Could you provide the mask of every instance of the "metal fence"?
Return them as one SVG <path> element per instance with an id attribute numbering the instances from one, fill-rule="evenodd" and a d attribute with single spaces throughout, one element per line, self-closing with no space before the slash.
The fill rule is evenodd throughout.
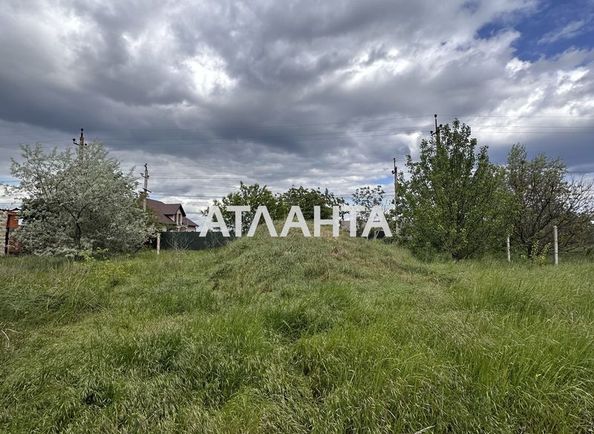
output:
<path id="1" fill-rule="evenodd" d="M 218 232 L 211 232 L 209 231 L 205 237 L 200 237 L 199 232 L 163 232 L 160 236 L 160 248 L 163 250 L 200 250 L 220 247 L 228 243 L 232 239 L 221 236 L 223 235 Z"/>

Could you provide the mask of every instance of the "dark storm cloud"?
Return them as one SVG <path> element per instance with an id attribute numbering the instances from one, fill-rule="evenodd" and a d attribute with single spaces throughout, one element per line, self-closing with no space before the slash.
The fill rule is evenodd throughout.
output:
<path id="1" fill-rule="evenodd" d="M 503 21 L 538 9 L 538 1 L 454 1 L 450 2 L 374 0 L 366 1 L 138 1 L 9 1 L 1 3 L 0 10 L 0 172 L 7 175 L 7 157 L 14 156 L 17 144 L 30 139 L 51 143 L 63 135 L 65 143 L 83 125 L 91 137 L 101 139 L 126 162 L 138 164 L 148 161 L 161 172 L 183 176 L 202 175 L 201 183 L 163 179 L 157 187 L 164 193 L 214 195 L 237 184 L 237 179 L 266 182 L 280 189 L 295 183 L 328 186 L 342 192 L 388 174 L 391 157 L 415 153 L 420 137 L 432 129 L 432 113 L 439 112 L 445 122 L 456 115 L 472 123 L 480 139 L 492 145 L 494 158 L 502 160 L 504 147 L 521 140 L 531 148 L 559 154 L 572 165 L 594 160 L 588 135 L 568 134 L 561 145 L 556 139 L 563 127 L 594 128 L 592 51 L 570 50 L 556 57 L 526 63 L 518 59 L 512 44 L 523 36 L 510 27 L 486 38 L 477 36 L 477 31 L 494 20 Z M 540 118 L 555 134 L 545 135 L 534 128 Z M 229 175 L 215 187 L 215 175 Z"/>

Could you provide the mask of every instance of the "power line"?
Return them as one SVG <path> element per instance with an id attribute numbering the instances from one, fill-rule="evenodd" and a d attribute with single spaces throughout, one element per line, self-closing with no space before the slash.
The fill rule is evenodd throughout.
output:
<path id="1" fill-rule="evenodd" d="M 225 145 L 238 145 L 244 143 L 253 143 L 280 142 L 323 143 L 361 139 L 370 139 L 394 136 L 401 134 L 423 134 L 424 130 L 419 129 L 415 130 L 410 129 L 406 131 L 393 131 L 382 133 L 374 132 L 353 134 L 348 132 L 343 133 L 339 132 L 328 133 L 324 136 L 306 136 L 292 135 L 256 137 L 247 135 L 240 138 L 232 139 L 225 139 L 221 138 L 209 139 L 186 137 L 168 137 L 168 140 L 175 142 L 175 146 L 202 146 Z M 556 135 L 589 135 L 594 133 L 594 128 L 588 127 L 571 129 L 557 129 L 555 127 L 532 129 L 519 129 L 502 126 L 491 126 L 487 128 L 472 128 L 472 135 L 493 134 L 503 134 L 510 135 L 514 134 L 523 135 L 537 135 L 542 136 L 555 134 Z M 159 144 L 163 142 L 160 138 L 153 140 L 143 140 L 143 144 Z M 109 138 L 105 140 L 116 142 L 125 142 L 126 140 L 122 138 Z"/>
<path id="2" fill-rule="evenodd" d="M 362 136 L 388 134 L 398 134 L 415 133 L 425 131 L 429 129 L 429 123 L 424 125 L 396 126 L 385 126 L 381 128 L 349 129 L 339 131 L 335 130 L 317 131 L 305 131 L 298 133 L 290 133 L 290 138 L 297 138 L 320 139 L 337 136 L 349 136 L 353 137 Z M 274 138 L 287 138 L 287 133 L 283 131 L 279 131 L 259 134 L 255 134 L 250 131 L 245 131 L 236 137 L 192 137 L 193 131 L 180 129 L 174 134 L 168 134 L 165 140 L 199 140 L 205 142 L 213 142 L 222 141 L 229 142 L 241 140 L 253 139 L 262 140 Z M 543 129 L 563 132 L 572 130 L 589 132 L 594 130 L 594 125 L 548 125 L 526 124 L 522 125 L 494 124 L 489 124 L 479 125 L 475 124 L 471 126 L 472 131 L 482 131 L 496 128 L 497 129 L 504 128 L 511 131 L 531 131 L 538 132 Z M 103 136 L 103 139 L 124 139 L 123 135 L 108 134 Z M 153 139 L 144 139 L 145 141 L 162 143 L 165 138 L 155 138 Z M 153 130 L 145 130 L 148 132 Z M 160 129 L 157 131 L 164 131 Z"/>
<path id="3" fill-rule="evenodd" d="M 572 115 L 532 115 L 534 114 L 524 116 L 522 115 L 460 115 L 444 113 L 443 115 L 448 117 L 459 118 L 513 118 L 517 119 L 534 118 L 560 118 L 583 119 L 594 119 L 594 116 Z"/>
<path id="4" fill-rule="evenodd" d="M 187 134 L 182 134 L 183 130 L 178 132 L 178 135 L 169 135 L 165 138 L 169 141 L 192 140 L 199 140 L 206 143 L 229 143 L 250 140 L 256 140 L 261 141 L 279 138 L 285 139 L 288 138 L 311 139 L 322 139 L 347 136 L 352 137 L 387 134 L 390 135 L 412 133 L 426 130 L 428 126 L 419 126 L 417 127 L 396 127 L 381 129 L 375 129 L 336 131 L 309 132 L 300 134 L 292 133 L 288 135 L 284 132 L 256 135 L 248 133 L 235 137 L 226 138 L 218 137 L 209 138 L 199 137 L 201 138 L 191 137 Z M 107 135 L 102 137 L 103 140 L 124 140 L 122 136 Z M 156 138 L 154 139 L 143 139 L 144 142 L 153 142 L 162 143 L 164 138 Z"/>
<path id="5" fill-rule="evenodd" d="M 310 123 L 266 123 L 250 124 L 249 121 L 244 123 L 245 126 L 251 128 L 297 128 L 313 126 L 336 125 L 340 125 L 358 122 L 361 123 L 365 122 L 397 120 L 408 119 L 424 119 L 432 115 L 427 113 L 418 115 L 399 115 L 389 114 L 373 116 L 362 116 L 340 120 Z M 559 114 L 541 115 L 537 114 L 523 115 L 484 115 L 464 114 L 442 113 L 442 116 L 461 119 L 489 118 L 518 119 L 529 119 L 533 118 L 542 119 L 549 119 L 553 118 L 566 119 L 571 119 L 594 120 L 594 115 L 563 115 Z M 179 130 L 194 131 L 200 131 L 202 128 L 194 127 L 169 127 L 163 128 L 159 128 L 160 131 L 175 131 Z M 125 131 L 140 131 L 146 128 L 126 128 Z M 226 131 L 233 127 L 225 126 Z"/>
<path id="6" fill-rule="evenodd" d="M 427 125 L 394 126 L 374 129 L 367 128 L 342 131 L 308 131 L 294 132 L 289 135 L 284 131 L 278 131 L 282 124 L 259 124 L 261 125 L 232 126 L 226 127 L 226 132 L 246 131 L 236 137 L 192 137 L 191 135 L 197 133 L 202 130 L 191 128 L 159 128 L 158 131 L 174 131 L 176 134 L 169 134 L 165 140 L 175 141 L 177 146 L 193 146 L 226 145 L 238 144 L 247 142 L 262 143 L 278 141 L 283 142 L 305 142 L 324 143 L 329 141 L 367 139 L 394 136 L 400 134 L 417 134 L 427 130 Z M 594 126 L 558 125 L 475 125 L 472 129 L 474 135 L 488 134 L 509 135 L 513 134 L 524 135 L 563 134 L 581 135 L 594 133 Z M 594 119 L 594 117 L 553 115 L 533 115 L 524 117 L 513 115 L 465 115 L 465 117 L 490 119 L 526 119 L 565 118 L 578 120 Z M 122 134 L 109 134 L 103 136 L 103 140 L 115 142 L 127 142 L 134 137 L 126 137 L 126 132 L 153 131 L 150 129 L 130 128 L 121 130 Z M 421 118 L 425 115 L 398 116 L 386 115 L 384 116 L 362 118 L 363 122 L 380 121 L 387 122 L 391 119 Z M 285 124 L 284 127 L 295 127 L 318 126 L 347 123 L 347 120 L 338 122 L 325 122 L 306 124 Z M 82 128 L 79 142 L 73 141 L 80 149 L 80 156 L 86 144 Z M 162 143 L 163 139 L 144 139 L 143 142 L 147 144 Z M 277 128 L 276 131 L 257 131 L 264 129 Z"/>
<path id="7" fill-rule="evenodd" d="M 227 178 L 219 176 L 211 176 L 206 175 L 197 177 L 196 176 L 186 177 L 178 177 L 156 176 L 152 176 L 153 179 L 170 180 L 211 180 L 232 181 L 240 181 L 246 179 L 250 179 L 249 177 L 241 178 Z"/>
<path id="8" fill-rule="evenodd" d="M 400 115 L 396 116 L 392 114 L 385 114 L 387 115 L 371 116 L 362 116 L 335 121 L 330 121 L 310 123 L 261 123 L 254 126 L 256 127 L 268 128 L 287 127 L 294 127 L 298 128 L 312 126 L 316 126 L 333 125 L 357 122 L 370 122 L 375 120 L 406 119 L 422 119 L 427 117 L 427 114 L 417 115 Z M 159 128 L 160 130 L 167 131 L 171 131 L 180 129 L 185 130 L 192 130 L 199 131 L 198 127 L 170 127 L 166 128 Z M 129 131 L 136 131 L 146 129 L 144 128 L 125 128 Z M 255 127 L 246 122 L 245 124 Z"/>
<path id="9" fill-rule="evenodd" d="M 481 131 L 479 132 L 473 131 L 473 136 L 497 134 L 512 135 L 524 136 L 529 135 L 536 135 L 543 136 L 555 134 L 556 135 L 567 135 L 571 134 L 576 135 L 590 135 L 594 132 L 553 132 L 531 131 Z M 176 142 L 174 146 L 189 147 L 200 147 L 217 146 L 234 145 L 239 142 L 229 141 L 207 142 L 197 141 L 186 139 L 185 140 Z M 321 146 L 325 144 L 333 144 L 337 145 L 344 142 L 350 137 L 344 137 L 338 136 L 334 139 L 328 139 L 324 141 L 314 140 L 307 140 L 300 143 L 302 145 L 309 143 L 313 144 L 317 144 Z M 386 134 L 384 135 L 378 135 L 361 137 L 357 137 L 357 139 L 372 139 L 382 137 L 394 136 L 391 134 Z M 252 141 L 247 141 L 247 143 L 256 143 Z M 282 143 L 282 141 L 277 141 L 277 143 Z M 261 144 L 266 142 L 260 142 Z"/>
<path id="10" fill-rule="evenodd" d="M 226 195 L 223 196 L 214 194 L 205 194 L 201 195 L 197 194 L 177 194 L 159 193 L 155 193 L 156 196 L 163 197 L 181 197 L 185 198 L 208 199 L 215 199 L 225 197 Z M 338 194 L 334 193 L 333 192 L 334 196 L 343 198 L 346 197 L 351 197 L 354 193 L 352 193 L 348 193 Z M 393 193 L 385 193 L 384 196 L 387 197 L 393 197 L 396 195 Z"/>

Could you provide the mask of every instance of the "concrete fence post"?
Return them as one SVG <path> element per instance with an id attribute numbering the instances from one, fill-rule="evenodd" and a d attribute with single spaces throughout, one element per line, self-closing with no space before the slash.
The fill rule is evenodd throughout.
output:
<path id="1" fill-rule="evenodd" d="M 510 237 L 508 236 L 506 240 L 507 254 L 507 261 L 510 262 L 511 262 L 511 256 L 510 241 Z"/>
<path id="2" fill-rule="evenodd" d="M 0 241 L 1 243 L 0 256 L 4 256 L 7 253 L 8 247 L 9 236 L 8 211 L 0 210 Z"/>
<path id="3" fill-rule="evenodd" d="M 162 234 L 158 233 L 157 232 L 156 247 L 157 251 L 157 255 L 161 254 L 160 253 L 160 235 Z"/>
<path id="4" fill-rule="evenodd" d="M 554 248 L 554 264 L 557 265 L 559 264 L 558 249 L 558 227 L 555 225 L 553 228 Z"/>

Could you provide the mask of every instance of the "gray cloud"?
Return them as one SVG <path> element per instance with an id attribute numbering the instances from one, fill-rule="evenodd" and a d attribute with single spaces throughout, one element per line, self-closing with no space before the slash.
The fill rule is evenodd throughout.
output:
<path id="1" fill-rule="evenodd" d="M 449 2 L 373 0 L 367 1 L 161 1 L 5 1 L 0 7 L 0 178 L 8 177 L 8 158 L 17 154 L 17 145 L 24 142 L 67 143 L 81 125 L 91 137 L 103 141 L 129 165 L 149 162 L 155 170 L 153 191 L 202 206 L 210 197 L 223 194 L 241 179 L 266 183 L 278 189 L 297 184 L 328 186 L 345 195 L 356 186 L 389 176 L 391 157 L 414 153 L 421 136 L 427 134 L 435 111 L 446 121 L 457 115 L 472 125 L 479 139 L 492 146 L 493 157 L 502 162 L 506 146 L 522 140 L 532 152 L 544 151 L 564 157 L 570 164 L 594 167 L 594 154 L 587 134 L 594 126 L 592 51 L 576 50 L 531 62 L 521 60 L 511 44 L 522 35 L 510 29 L 481 40 L 476 31 L 490 22 L 534 10 L 536 1 L 453 1 Z"/>

